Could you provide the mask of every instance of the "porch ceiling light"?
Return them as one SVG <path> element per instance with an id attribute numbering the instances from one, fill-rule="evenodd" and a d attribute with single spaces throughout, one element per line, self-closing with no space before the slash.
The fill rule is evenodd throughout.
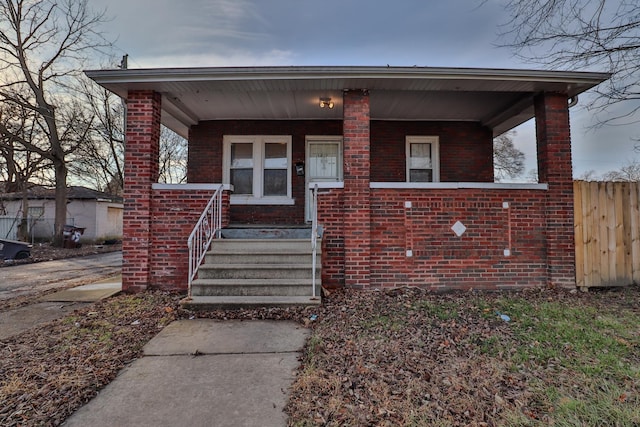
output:
<path id="1" fill-rule="evenodd" d="M 320 97 L 319 100 L 319 104 L 320 108 L 327 108 L 332 109 L 334 108 L 334 104 L 330 97 Z"/>

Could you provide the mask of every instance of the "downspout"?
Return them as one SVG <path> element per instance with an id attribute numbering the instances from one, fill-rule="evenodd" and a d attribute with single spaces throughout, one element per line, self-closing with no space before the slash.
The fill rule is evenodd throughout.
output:
<path id="1" fill-rule="evenodd" d="M 568 108 L 571 108 L 578 104 L 578 95 L 573 95 L 575 96 L 570 97 L 568 103 Z"/>

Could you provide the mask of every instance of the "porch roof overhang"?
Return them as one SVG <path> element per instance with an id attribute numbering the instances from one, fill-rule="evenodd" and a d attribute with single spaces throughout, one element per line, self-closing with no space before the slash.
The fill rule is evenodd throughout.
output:
<path id="1" fill-rule="evenodd" d="M 608 79 L 608 73 L 501 69 L 402 67 L 325 66 L 321 67 L 236 67 L 92 70 L 86 71 L 87 76 L 124 99 L 130 90 L 152 90 L 162 94 L 162 123 L 184 137 L 188 136 L 189 127 L 205 120 L 249 119 L 260 120 L 282 119 L 291 120 L 342 120 L 342 95 L 345 90 L 367 89 L 370 95 L 370 118 L 374 120 L 475 121 L 492 129 L 495 137 L 534 117 L 534 97 L 541 92 L 560 92 L 574 97 Z M 329 97 L 336 104 L 333 109 L 319 107 L 320 97 Z"/>

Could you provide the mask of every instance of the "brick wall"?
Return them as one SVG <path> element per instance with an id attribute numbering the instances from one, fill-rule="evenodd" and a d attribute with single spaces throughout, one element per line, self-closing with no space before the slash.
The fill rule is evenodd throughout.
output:
<path id="1" fill-rule="evenodd" d="M 146 289 L 149 281 L 151 248 L 151 213 L 152 183 L 157 181 L 159 166 L 159 146 L 161 97 L 159 93 L 148 91 L 132 91 L 128 93 L 127 106 L 127 125 L 126 129 L 127 147 L 124 164 L 124 180 L 123 251 L 122 281 L 123 291 L 136 292 Z"/>
<path id="2" fill-rule="evenodd" d="M 371 121 L 371 182 L 406 182 L 406 136 L 410 135 L 421 136 L 439 136 L 440 166 L 440 182 L 493 182 L 494 178 L 493 169 L 493 140 L 491 130 L 477 123 L 469 122 L 430 122 L 398 121 Z"/>
<path id="3" fill-rule="evenodd" d="M 193 127 L 190 134 L 188 180 L 192 183 L 219 183 L 222 179 L 222 136 L 231 134 L 292 135 L 292 162 L 305 161 L 305 136 L 310 135 L 344 135 L 344 190 L 332 189 L 320 196 L 319 219 L 325 230 L 323 241 L 323 280 L 325 285 L 364 288 L 413 284 L 436 289 L 467 288 L 526 287 L 545 285 L 574 286 L 575 280 L 570 134 L 566 94 L 541 94 L 535 99 L 539 179 L 549 185 L 549 191 L 519 190 L 404 190 L 370 189 L 370 181 L 405 181 L 405 135 L 436 135 L 440 137 L 441 180 L 490 182 L 493 178 L 491 133 L 486 129 L 474 123 L 369 122 L 369 93 L 357 90 L 344 92 L 344 121 L 210 121 Z M 211 194 L 175 190 L 152 190 L 152 183 L 157 182 L 160 122 L 160 94 L 149 91 L 131 91 L 128 96 L 127 149 L 125 156 L 125 194 L 123 285 L 125 291 L 142 291 L 148 286 L 170 289 L 186 289 L 187 266 L 186 239 Z M 305 181 L 294 173 L 292 180 L 295 206 L 236 206 L 228 209 L 225 221 L 295 223 L 304 220 Z M 455 236 L 449 227 L 459 220 L 469 228 L 461 237 Z M 509 257 L 503 253 L 508 247 L 512 252 Z M 502 208 L 503 202 L 509 202 L 509 209 Z"/>
<path id="4" fill-rule="evenodd" d="M 548 183 L 547 205 L 548 265 L 549 284 L 553 286 L 570 287 L 575 287 L 575 246 L 573 205 L 574 201 L 573 190 L 570 127 L 569 122 L 568 99 L 566 94 L 545 93 L 536 97 L 535 101 L 538 172 L 539 181 Z"/>
<path id="5" fill-rule="evenodd" d="M 175 189 L 153 189 L 153 196 L 152 226 L 153 234 L 151 242 L 153 248 L 150 260 L 151 267 L 149 285 L 153 288 L 171 290 L 188 290 L 188 262 L 189 258 L 187 240 L 202 213 L 213 194 L 213 190 L 187 190 L 179 189 L 177 185 Z M 224 191 L 223 196 L 223 227 L 228 223 L 228 212 L 229 191 Z"/>
<path id="6" fill-rule="evenodd" d="M 292 135 L 292 163 L 305 162 L 305 155 L 306 135 L 342 135 L 342 121 L 333 120 L 321 121 L 312 121 L 298 120 L 294 121 L 252 120 L 235 121 L 231 120 L 203 122 L 193 127 L 190 133 L 187 178 L 189 183 L 222 183 L 222 163 L 223 135 Z M 231 207 L 231 220 L 234 223 L 253 224 L 257 223 L 280 224 L 299 224 L 304 223 L 305 177 L 296 175 L 295 170 L 292 170 L 292 196 L 296 202 L 294 206 L 266 205 L 255 206 L 247 205 L 236 205 Z"/>
<path id="7" fill-rule="evenodd" d="M 343 140 L 344 162 L 344 189 L 343 193 L 344 225 L 344 251 L 345 255 L 344 270 L 345 285 L 354 288 L 365 288 L 369 286 L 370 244 L 370 154 L 370 116 L 369 95 L 367 91 L 354 90 L 345 92 L 343 98 L 344 131 Z"/>
<path id="8" fill-rule="evenodd" d="M 483 189 L 425 190 L 371 189 L 371 221 L 370 288 L 413 286 L 438 290 L 469 289 L 501 289 L 545 286 L 547 282 L 545 216 L 546 190 Z M 338 287 L 345 284 L 343 274 L 345 259 L 343 233 L 344 216 L 340 206 L 342 191 L 334 189 L 319 195 L 319 223 L 324 227 L 323 248 L 323 286 Z M 458 220 L 468 229 L 459 237 L 450 229 Z M 505 256 L 504 249 L 510 249 L 511 255 Z M 412 250 L 413 256 L 407 257 L 407 250 Z M 503 207 L 503 202 L 508 202 L 508 208 Z M 409 200 L 411 208 L 404 207 Z"/>
<path id="9" fill-rule="evenodd" d="M 371 260 L 371 284 L 376 287 L 419 286 L 434 289 L 487 289 L 542 286 L 546 284 L 545 221 L 544 211 L 546 192 L 539 190 L 487 190 L 470 189 L 448 190 L 399 190 L 373 189 L 372 193 Z M 458 221 L 467 228 L 459 238 L 451 228 Z M 510 248 L 511 256 L 505 256 L 504 251 Z M 509 202 L 509 208 L 503 208 L 503 202 Z M 407 256 L 407 250 L 413 251 L 413 256 Z M 411 202 L 411 207 L 405 207 L 405 202 Z"/>
<path id="10" fill-rule="evenodd" d="M 458 122 L 371 121 L 371 181 L 388 182 L 405 182 L 406 164 L 405 139 L 407 135 L 437 135 L 440 140 L 440 173 L 442 182 L 493 182 L 492 131 L 476 123 Z M 222 149 L 224 135 L 292 135 L 292 162 L 305 161 L 305 139 L 307 135 L 342 135 L 342 121 L 263 121 L 249 120 L 241 121 L 223 120 L 203 122 L 193 127 L 190 134 L 188 174 L 188 182 L 222 183 Z M 266 206 L 236 205 L 231 208 L 232 222 L 250 224 L 260 223 L 281 224 L 302 223 L 304 218 L 304 178 L 292 173 L 292 193 L 296 201 L 296 206 Z"/>
<path id="11" fill-rule="evenodd" d="M 343 190 L 339 189 L 333 189 L 329 190 L 320 190 L 318 196 L 318 212 L 319 224 L 323 227 L 322 248 L 322 286 L 329 288 L 335 288 L 344 286 L 344 205 Z"/>

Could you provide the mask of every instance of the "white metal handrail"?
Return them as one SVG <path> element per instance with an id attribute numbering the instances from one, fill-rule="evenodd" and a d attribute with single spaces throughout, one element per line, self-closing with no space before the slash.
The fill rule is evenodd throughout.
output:
<path id="1" fill-rule="evenodd" d="M 213 238 L 220 237 L 220 231 L 222 227 L 222 201 L 223 187 L 221 184 L 211 198 L 195 226 L 188 239 L 189 259 L 188 296 L 191 297 L 191 289 L 192 283 L 197 274 L 199 266 L 204 258 Z"/>
<path id="2" fill-rule="evenodd" d="M 312 191 L 312 204 L 311 208 L 312 228 L 311 236 L 312 254 L 312 297 L 316 299 L 316 264 L 317 248 L 318 226 L 317 200 L 318 190 L 318 186 L 319 185 L 315 184 Z"/>

